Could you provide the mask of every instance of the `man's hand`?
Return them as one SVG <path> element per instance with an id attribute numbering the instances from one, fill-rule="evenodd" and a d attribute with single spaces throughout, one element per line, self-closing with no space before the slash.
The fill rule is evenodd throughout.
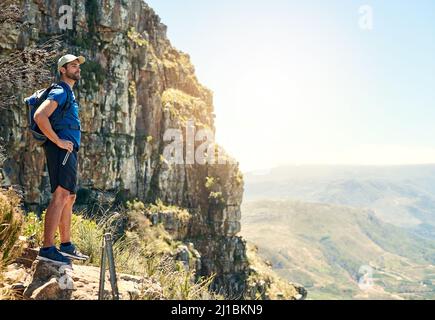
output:
<path id="1" fill-rule="evenodd" d="M 71 153 L 73 152 L 73 147 L 74 147 L 72 142 L 71 141 L 59 139 L 59 140 L 56 144 L 59 148 L 67 150 Z"/>

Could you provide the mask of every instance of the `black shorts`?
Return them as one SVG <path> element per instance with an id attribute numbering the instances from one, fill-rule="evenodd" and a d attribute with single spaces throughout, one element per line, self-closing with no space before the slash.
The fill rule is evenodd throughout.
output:
<path id="1" fill-rule="evenodd" d="M 44 144 L 45 155 L 46 155 L 48 171 L 50 180 L 51 188 L 51 193 L 55 192 L 58 186 L 60 186 L 69 191 L 70 191 L 70 194 L 77 194 L 77 176 L 78 158 L 77 151 L 74 150 L 70 155 L 65 165 L 62 164 L 67 153 L 67 150 L 59 148 L 59 147 L 49 140 Z"/>

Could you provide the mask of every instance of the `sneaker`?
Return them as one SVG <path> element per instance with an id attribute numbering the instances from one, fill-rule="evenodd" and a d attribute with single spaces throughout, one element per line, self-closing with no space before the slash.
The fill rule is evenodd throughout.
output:
<path id="1" fill-rule="evenodd" d="M 85 255 L 78 251 L 74 245 L 75 244 L 73 244 L 66 246 L 65 246 L 61 244 L 60 249 L 60 253 L 65 256 L 73 259 L 78 260 L 85 261 L 89 259 L 89 256 Z"/>
<path id="2" fill-rule="evenodd" d="M 42 248 L 41 248 L 37 257 L 38 260 L 45 261 L 61 265 L 71 265 L 71 260 L 60 253 L 55 246 L 53 246 L 46 250 Z"/>

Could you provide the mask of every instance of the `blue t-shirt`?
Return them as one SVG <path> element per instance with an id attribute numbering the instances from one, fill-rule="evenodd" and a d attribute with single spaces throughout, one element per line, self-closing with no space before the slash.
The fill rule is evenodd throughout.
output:
<path id="1" fill-rule="evenodd" d="M 70 107 L 65 113 L 64 117 L 55 124 L 60 125 L 72 125 L 79 126 L 81 125 L 79 117 L 79 106 L 76 100 L 75 101 L 75 96 L 69 85 L 64 82 L 60 82 L 58 87 L 51 90 L 47 97 L 47 100 L 53 100 L 57 102 L 58 106 L 50 117 L 50 119 L 57 117 L 62 110 L 61 110 L 65 103 L 68 96 L 66 90 L 69 90 L 70 98 Z M 81 134 L 80 130 L 64 129 L 56 132 L 59 138 L 73 142 L 75 148 L 77 152 L 80 147 Z"/>

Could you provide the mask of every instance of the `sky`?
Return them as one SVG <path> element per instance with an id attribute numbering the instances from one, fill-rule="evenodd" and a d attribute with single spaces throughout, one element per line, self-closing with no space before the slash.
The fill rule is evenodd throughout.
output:
<path id="1" fill-rule="evenodd" d="M 174 47 L 190 55 L 199 81 L 213 91 L 217 133 L 216 139 L 240 164 L 242 171 L 254 171 L 285 164 L 322 164 L 393 165 L 435 163 L 435 20 L 435 1 L 355 0 L 271 0 L 267 1 L 251 0 L 146 0 L 168 27 L 168 37 Z"/>

